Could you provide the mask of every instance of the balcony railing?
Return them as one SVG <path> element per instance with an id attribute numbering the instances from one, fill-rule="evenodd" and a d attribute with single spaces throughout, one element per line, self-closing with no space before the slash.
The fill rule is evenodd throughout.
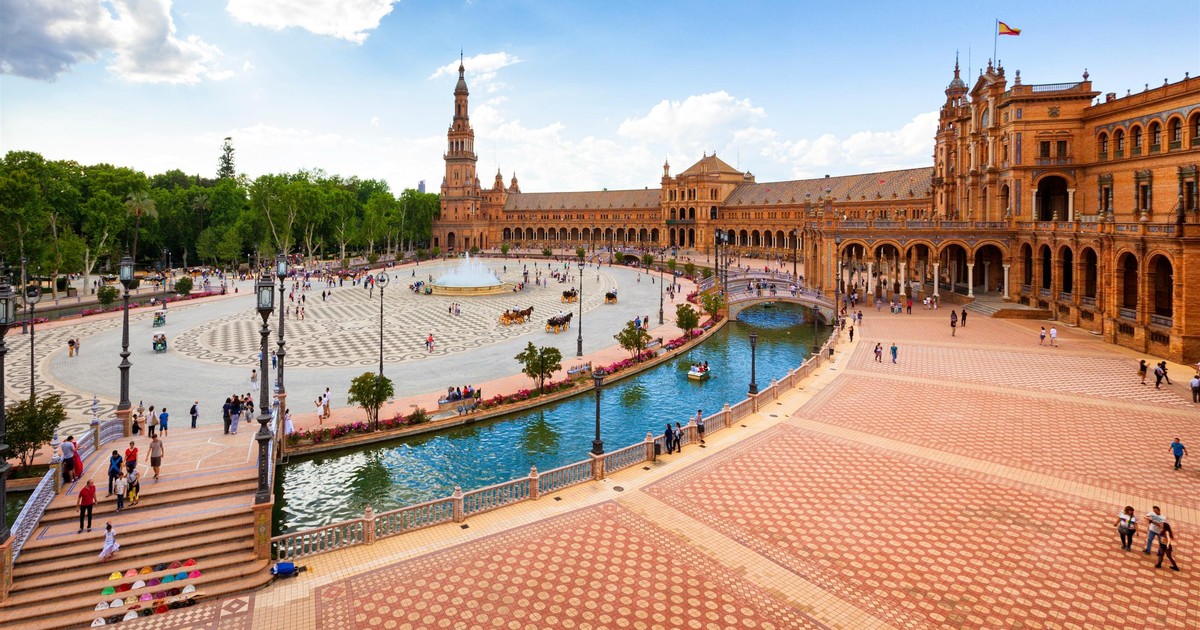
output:
<path id="1" fill-rule="evenodd" d="M 1161 145 L 1159 144 L 1154 144 L 1149 146 L 1149 152 L 1152 153 L 1159 153 L 1161 149 Z"/>
<path id="2" fill-rule="evenodd" d="M 1073 294 L 1069 292 L 1060 292 L 1058 296 L 1058 302 L 1069 303 L 1073 302 Z"/>
<path id="3" fill-rule="evenodd" d="M 1171 317 L 1152 314 L 1150 316 L 1150 323 L 1153 325 L 1168 328 L 1173 328 L 1173 318 Z"/>
<path id="4" fill-rule="evenodd" d="M 1039 157 L 1034 159 L 1036 164 L 1043 166 L 1048 165 L 1068 165 L 1073 163 L 1073 157 Z"/>
<path id="5" fill-rule="evenodd" d="M 1081 304 L 1086 307 L 1095 308 L 1096 304 L 1096 297 L 1082 296 L 1081 299 Z"/>
<path id="6" fill-rule="evenodd" d="M 1039 295 L 1044 298 L 1050 298 L 1051 294 L 1051 290 L 1047 288 L 1040 288 L 1039 291 Z"/>
<path id="7" fill-rule="evenodd" d="M 1173 150 L 1182 149 L 1182 141 L 1176 140 L 1177 141 L 1172 141 L 1168 143 L 1168 149 Z"/>
<path id="8" fill-rule="evenodd" d="M 1136 310 L 1129 308 L 1118 308 L 1118 317 L 1125 320 L 1134 321 L 1136 320 Z"/>

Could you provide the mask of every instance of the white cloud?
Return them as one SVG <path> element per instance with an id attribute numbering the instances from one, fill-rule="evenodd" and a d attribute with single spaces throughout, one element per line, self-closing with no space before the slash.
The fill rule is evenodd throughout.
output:
<path id="1" fill-rule="evenodd" d="M 802 178 L 819 176 L 825 174 L 865 172 L 930 165 L 938 112 L 926 112 L 917 115 L 898 130 L 855 132 L 843 140 L 831 134 L 824 134 L 814 139 L 801 139 L 766 142 L 761 148 L 760 154 L 773 161 L 791 166 L 791 176 Z"/>
<path id="2" fill-rule="evenodd" d="M 377 116 L 372 116 L 370 120 L 370 125 L 373 127 L 380 127 L 380 118 Z"/>
<path id="3" fill-rule="evenodd" d="M 489 93 L 494 93 L 507 87 L 505 83 L 496 81 L 498 71 L 506 67 L 521 63 L 523 60 L 506 52 L 502 52 L 479 54 L 462 60 L 469 87 L 476 92 Z M 460 63 L 457 59 L 436 69 L 430 76 L 430 80 L 445 76 L 456 77 Z"/>
<path id="4" fill-rule="evenodd" d="M 247 23 L 276 30 L 297 27 L 318 35 L 329 36 L 361 44 L 368 37 L 368 33 L 378 27 L 382 19 L 391 12 L 396 0 L 229 0 L 227 10 L 234 18 Z"/>
<path id="5" fill-rule="evenodd" d="M 109 69 L 127 81 L 150 83 L 195 83 L 204 78 L 225 78 L 232 73 L 216 68 L 221 50 L 193 35 L 179 39 L 171 13 L 171 0 L 113 0 L 103 3 L 99 0 L 42 0 L 36 4 L 17 0 L 0 0 L 0 12 L 5 16 L 0 26 L 0 72 L 29 78 L 53 81 L 77 63 L 95 61 L 109 54 L 114 54 Z"/>
<path id="6" fill-rule="evenodd" d="M 245 74 L 252 72 L 255 68 L 254 64 L 248 60 L 244 60 L 242 67 L 242 72 Z"/>
<path id="7" fill-rule="evenodd" d="M 657 104 L 644 116 L 624 120 L 617 129 L 618 135 L 637 141 L 663 144 L 673 153 L 694 154 L 709 150 L 717 143 L 723 145 L 731 139 L 744 135 L 752 130 L 754 121 L 766 116 L 763 109 L 752 105 L 748 99 L 737 99 L 724 91 L 690 96 L 682 101 L 664 100 Z"/>

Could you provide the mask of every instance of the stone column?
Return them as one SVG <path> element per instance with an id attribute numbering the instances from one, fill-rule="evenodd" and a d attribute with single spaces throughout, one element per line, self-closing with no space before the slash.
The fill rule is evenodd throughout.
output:
<path id="1" fill-rule="evenodd" d="M 973 273 L 974 261 L 968 259 L 967 266 L 967 273 L 968 297 L 974 297 Z"/>
<path id="2" fill-rule="evenodd" d="M 530 486 L 529 491 L 530 500 L 538 500 L 540 495 L 539 484 L 539 474 L 535 466 L 532 466 L 529 474 L 529 482 Z"/>
<path id="3" fill-rule="evenodd" d="M 899 282 L 899 296 L 903 298 L 906 294 L 907 274 L 907 261 L 905 261 L 900 263 L 900 267 L 899 271 L 900 275 Z"/>
<path id="4" fill-rule="evenodd" d="M 990 280 L 990 261 L 986 260 L 983 263 L 985 268 L 985 272 L 983 281 L 984 289 L 984 293 L 988 292 L 990 288 L 989 284 Z"/>
<path id="5" fill-rule="evenodd" d="M 868 260 L 867 265 L 866 293 L 871 296 L 872 303 L 875 299 L 874 290 L 873 268 L 874 268 L 873 260 Z"/>
<path id="6" fill-rule="evenodd" d="M 1007 300 L 1009 297 L 1009 282 L 1010 264 L 1003 264 L 1003 297 Z"/>
<path id="7" fill-rule="evenodd" d="M 940 262 L 933 262 L 933 273 L 934 279 L 933 296 L 939 296 L 940 272 Z"/>
<path id="8" fill-rule="evenodd" d="M 1067 201 L 1068 199 L 1067 216 L 1067 221 L 1074 221 L 1074 195 L 1075 189 L 1071 188 L 1067 189 L 1068 194 Z"/>

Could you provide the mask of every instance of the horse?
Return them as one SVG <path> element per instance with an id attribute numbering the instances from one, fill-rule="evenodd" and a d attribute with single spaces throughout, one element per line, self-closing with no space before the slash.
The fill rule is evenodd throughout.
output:
<path id="1" fill-rule="evenodd" d="M 570 303 L 575 302 L 578 298 L 578 289 L 573 288 L 568 291 L 562 291 L 562 303 Z"/>
<path id="2" fill-rule="evenodd" d="M 546 327 L 546 332 L 553 332 L 557 334 L 563 330 L 569 329 L 573 314 L 574 313 L 566 313 L 565 315 L 552 317 L 547 320 Z"/>

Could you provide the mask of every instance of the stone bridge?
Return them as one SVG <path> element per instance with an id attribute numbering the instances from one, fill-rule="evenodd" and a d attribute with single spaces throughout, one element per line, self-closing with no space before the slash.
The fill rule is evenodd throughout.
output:
<path id="1" fill-rule="evenodd" d="M 800 305 L 815 310 L 822 323 L 832 322 L 834 315 L 834 301 L 832 297 L 810 289 L 800 289 L 794 297 L 787 289 L 779 290 L 776 295 L 771 296 L 769 290 L 748 290 L 744 286 L 737 288 L 731 287 L 728 299 L 729 319 L 736 320 L 741 311 L 749 307 L 769 302 L 780 302 Z"/>

